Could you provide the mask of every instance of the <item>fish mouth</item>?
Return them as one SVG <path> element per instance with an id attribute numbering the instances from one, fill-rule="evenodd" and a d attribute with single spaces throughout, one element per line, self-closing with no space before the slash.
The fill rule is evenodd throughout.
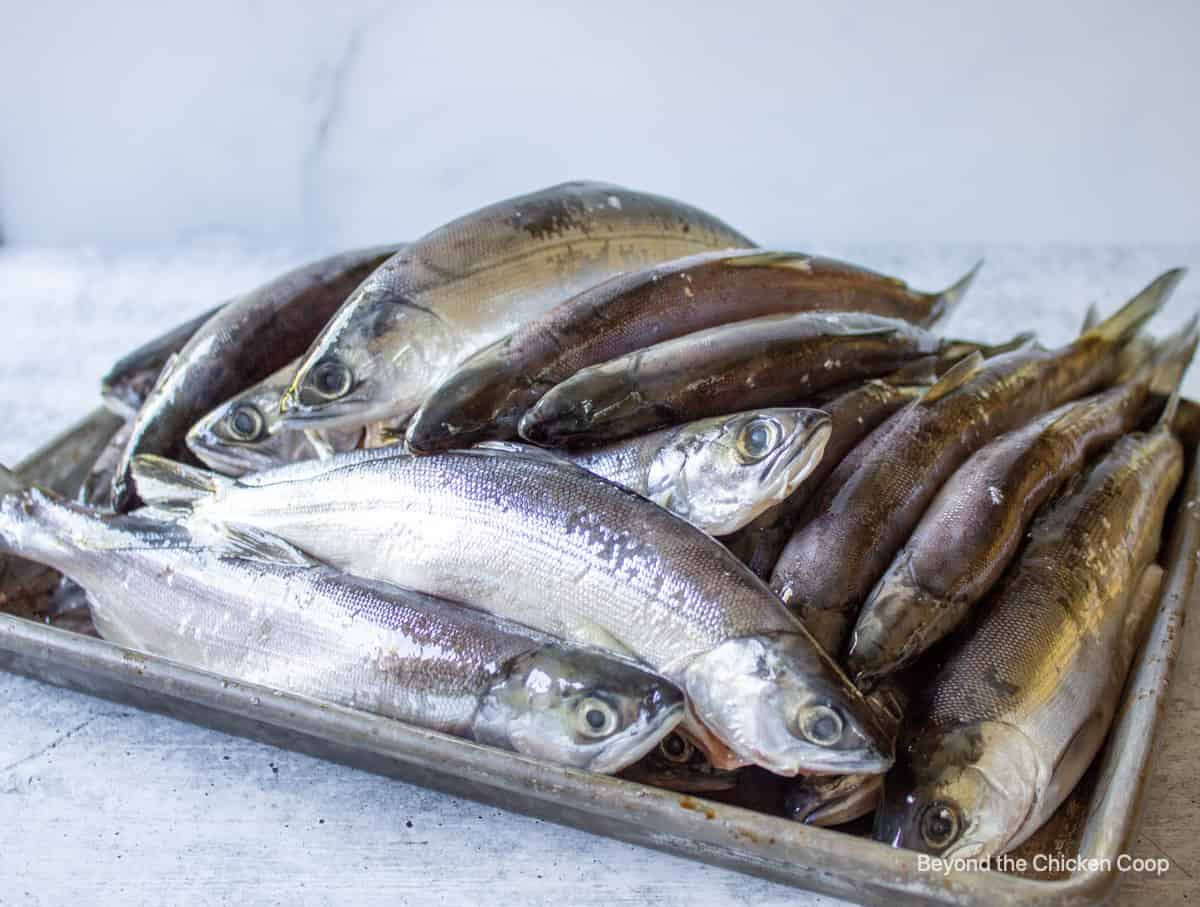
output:
<path id="1" fill-rule="evenodd" d="M 322 426 L 334 427 L 349 424 L 360 424 L 369 420 L 361 411 L 369 404 L 369 399 L 364 395 L 354 395 L 327 401 L 317 404 L 304 403 L 289 391 L 282 396 L 280 402 L 281 422 L 286 426 L 293 427 L 300 424 L 308 428 Z"/>
<path id="2" fill-rule="evenodd" d="M 810 475 L 814 468 L 820 463 L 832 431 L 832 421 L 827 419 L 807 430 L 799 443 L 795 445 L 788 455 L 773 467 L 772 471 L 777 474 L 781 472 L 793 472 L 792 478 L 785 486 L 785 496 L 793 491 L 797 485 Z"/>
<path id="3" fill-rule="evenodd" d="M 649 754 L 684 718 L 684 704 L 681 700 L 662 707 L 642 724 L 629 729 L 608 743 L 588 764 L 588 770 L 602 774 L 613 774 L 631 766 Z"/>

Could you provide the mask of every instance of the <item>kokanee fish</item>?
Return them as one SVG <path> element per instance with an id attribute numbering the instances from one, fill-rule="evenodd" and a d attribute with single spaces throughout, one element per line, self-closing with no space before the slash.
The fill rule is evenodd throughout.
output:
<path id="1" fill-rule="evenodd" d="M 409 449 L 425 452 L 467 446 L 478 440 L 515 438 L 519 420 L 546 391 L 586 367 L 596 365 L 661 342 L 712 327 L 762 316 L 818 310 L 870 312 L 928 326 L 951 309 L 964 294 L 979 265 L 948 290 L 937 293 L 916 292 L 899 280 L 838 261 L 795 252 L 746 250 L 705 252 L 613 278 L 563 302 L 466 360 L 434 390 L 415 416 L 405 436 Z"/>
<path id="2" fill-rule="evenodd" d="M 191 336 L 160 374 L 147 400 L 134 418 L 130 439 L 114 476 L 113 500 L 118 510 L 127 510 L 135 503 L 128 494 L 128 471 L 132 457 L 142 452 L 175 456 L 186 455 L 185 436 L 194 423 L 218 404 L 263 379 L 300 355 L 350 292 L 401 246 L 395 244 L 341 254 L 298 268 L 225 305 Z"/>
<path id="3" fill-rule="evenodd" d="M 910 534 L 933 497 L 958 466 L 990 440 L 1063 403 L 1106 385 L 1116 377 L 1122 347 L 1161 305 L 1182 276 L 1175 270 L 1157 279 L 1117 313 L 1064 348 L 1050 351 L 1031 345 L 986 361 L 972 357 L 956 366 L 918 400 L 891 419 L 869 456 L 863 457 L 853 473 L 835 469 L 836 482 L 813 500 L 802 526 L 789 541 L 773 573 L 771 585 L 827 650 L 840 652 L 860 605 Z"/>
<path id="4" fill-rule="evenodd" d="M 552 634 L 636 656 L 685 690 L 694 717 L 741 757 L 779 773 L 883 771 L 891 758 L 863 698 L 767 588 L 711 537 L 648 500 L 550 454 L 480 449 L 418 457 L 383 449 L 342 454 L 321 463 L 303 463 L 232 481 L 157 458 L 138 459 L 138 494 L 160 505 L 182 505 L 186 525 L 251 526 L 275 533 L 318 558 L 350 573 L 456 599 Z"/>
<path id="5" fill-rule="evenodd" d="M 408 419 L 434 387 L 466 356 L 507 334 L 567 298 L 614 275 L 704 250 L 753 247 L 749 239 L 703 211 L 670 199 L 605 183 L 573 182 L 499 202 L 437 228 L 392 258 L 349 298 L 309 350 L 284 401 L 287 420 L 310 427 L 392 420 L 396 425 Z"/>
<path id="6" fill-rule="evenodd" d="M 320 565 L 265 533 L 240 536 L 240 551 L 248 560 L 172 525 L 133 516 L 104 517 L 40 490 L 23 487 L 10 473 L 0 473 L 0 549 L 53 566 L 86 588 L 94 625 L 105 639 L 226 676 L 347 705 L 549 760 L 603 772 L 618 771 L 646 754 L 683 717 L 683 695 L 666 681 L 632 662 L 576 647 L 472 609 L 402 589 L 357 579 Z"/>
<path id="7" fill-rule="evenodd" d="M 820 464 L 830 431 L 830 417 L 820 409 L 780 408 L 745 412 L 693 422 L 575 454 L 564 454 L 575 464 L 641 494 L 714 536 L 736 531 L 773 504 L 786 498 Z"/>
<path id="8" fill-rule="evenodd" d="M 207 466 L 223 474 L 235 476 L 354 449 L 362 442 L 366 429 L 362 427 L 335 429 L 322 433 L 324 444 L 314 442 L 313 433 L 285 426 L 278 403 L 291 382 L 299 361 L 289 364 L 249 389 L 235 396 L 200 419 L 187 433 L 186 442 L 191 453 Z"/>
<path id="9" fill-rule="evenodd" d="M 912 535 L 862 607 L 851 636 L 846 665 L 861 687 L 906 665 L 954 629 L 996 582 L 1014 557 L 1029 522 L 1044 502 L 1091 458 L 1130 431 L 1140 422 L 1152 384 L 1165 388 L 1175 388 L 1191 360 L 1197 341 L 1194 322 L 1165 346 L 1155 368 L 1148 367 L 1111 390 L 1067 404 L 986 445 L 963 464 L 937 494 Z"/>
<path id="10" fill-rule="evenodd" d="M 906 362 L 957 346 L 905 321 L 867 314 L 817 312 L 763 317 L 712 328 L 664 342 L 600 365 L 583 369 L 547 392 L 520 422 L 520 435 L 533 443 L 558 446 L 614 440 L 673 424 L 753 408 L 794 405 L 825 389 L 889 373 Z"/>
<path id="11" fill-rule="evenodd" d="M 1151 433 L 1125 436 L 1061 497 L 1047 505 L 1031 525 L 1028 542 L 982 611 L 980 620 L 918 699 L 908 721 L 902 760 L 888 780 L 875 831 L 879 840 L 952 859 L 987 858 L 1018 846 L 1053 814 L 1090 764 L 1108 731 L 1131 662 L 1156 601 L 1161 572 L 1155 563 L 1164 515 L 1184 469 L 1182 447 L 1164 423 Z"/>

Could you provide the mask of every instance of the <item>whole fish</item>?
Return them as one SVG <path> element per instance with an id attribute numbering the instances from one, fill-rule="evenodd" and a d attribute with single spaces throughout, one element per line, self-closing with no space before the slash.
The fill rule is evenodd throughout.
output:
<path id="1" fill-rule="evenodd" d="M 426 452 L 467 446 L 479 440 L 514 438 L 520 418 L 550 389 L 581 370 L 649 346 L 701 330 L 761 316 L 818 310 L 871 312 L 929 326 L 957 303 L 974 277 L 979 265 L 952 287 L 940 293 L 913 292 L 903 282 L 846 263 L 795 252 L 746 250 L 705 252 L 612 278 L 565 301 L 464 361 L 424 402 L 406 433 L 409 449 Z"/>
<path id="2" fill-rule="evenodd" d="M 679 685 L 687 695 L 691 717 L 741 757 L 778 773 L 883 771 L 891 760 L 871 712 L 859 694 L 766 587 L 711 537 L 646 499 L 544 452 L 476 449 L 419 457 L 384 449 L 360 451 L 231 480 L 155 457 L 138 458 L 138 493 L 155 504 L 179 507 L 188 526 L 208 525 L 227 536 L 245 525 L 272 532 L 341 570 L 436 595 L 446 595 L 554 635 L 633 655 Z"/>
<path id="3" fill-rule="evenodd" d="M 983 362 L 975 355 L 955 366 L 917 401 L 898 413 L 884 427 L 884 436 L 868 438 L 874 449 L 851 466 L 839 466 L 822 492 L 811 500 L 801 527 L 788 542 L 774 570 L 770 584 L 827 650 L 841 652 L 858 608 L 911 533 L 930 501 L 958 466 L 990 440 L 1020 426 L 1044 412 L 1111 382 L 1118 374 L 1122 347 L 1163 303 L 1183 273 L 1175 270 L 1158 278 L 1119 311 L 1066 346 L 1051 352 L 1032 344 Z"/>
<path id="4" fill-rule="evenodd" d="M 575 464 L 639 493 L 714 536 L 736 531 L 767 508 L 789 496 L 820 462 L 830 433 L 830 417 L 816 409 L 780 408 L 745 412 L 693 422 L 583 452 L 565 455 Z"/>
<path id="5" fill-rule="evenodd" d="M 478 611 L 418 593 L 345 576 L 262 534 L 256 536 L 256 561 L 230 556 L 174 525 L 133 516 L 105 517 L 26 485 L 6 471 L 0 475 L 0 549 L 53 566 L 86 588 L 94 624 L 105 639 L 220 674 L 370 711 L 533 756 L 602 772 L 614 772 L 638 760 L 678 723 L 683 713 L 683 695 L 667 682 L 632 662 L 574 647 Z"/>
<path id="6" fill-rule="evenodd" d="M 1143 368 L 1128 381 L 1108 391 L 1066 404 L 985 446 L 963 464 L 937 494 L 908 541 L 864 603 L 851 636 L 846 665 L 861 687 L 906 665 L 958 626 L 974 604 L 983 598 L 1015 556 L 1026 528 L 1041 505 L 1083 464 L 1139 424 L 1152 383 L 1173 389 L 1192 358 L 1197 340 L 1194 322 L 1165 346 L 1156 368 Z"/>
<path id="7" fill-rule="evenodd" d="M 355 449 L 363 440 L 366 428 L 331 429 L 314 438 L 312 433 L 294 429 L 284 424 L 279 405 L 280 398 L 290 385 L 299 361 L 289 364 L 252 387 L 226 401 L 198 421 L 187 434 L 186 443 L 191 453 L 207 466 L 226 475 L 237 476 L 299 461 Z"/>
<path id="8" fill-rule="evenodd" d="M 394 256 L 349 298 L 309 349 L 283 402 L 287 421 L 307 427 L 407 420 L 434 387 L 465 357 L 582 290 L 615 275 L 704 250 L 754 246 L 747 238 L 702 210 L 665 198 L 605 183 L 574 181 L 500 202 L 439 227 Z"/>
<path id="9" fill-rule="evenodd" d="M 792 405 L 830 387 L 887 374 L 906 362 L 958 346 L 904 321 L 867 314 L 816 312 L 762 317 L 708 329 L 651 346 L 600 365 L 585 368 L 547 392 L 520 420 L 520 435 L 533 443 L 558 446 L 613 440 L 682 422 L 753 408 Z"/>
<path id="10" fill-rule="evenodd" d="M 1183 471 L 1183 449 L 1168 428 L 1170 414 L 1152 433 L 1125 436 L 1080 479 L 1036 517 L 1023 550 L 989 600 L 974 631 L 965 638 L 915 704 L 906 726 L 903 762 L 887 780 L 875 832 L 879 840 L 952 859 L 989 857 L 1016 848 L 1049 818 L 1074 787 L 1104 741 L 1148 615 L 1154 611 L 1161 572 L 1155 563 L 1164 515 Z"/>
<path id="11" fill-rule="evenodd" d="M 160 373 L 172 356 L 180 351 L 197 331 L 222 308 L 222 304 L 182 323 L 159 337 L 144 344 L 117 361 L 101 381 L 101 396 L 109 410 L 127 419 L 132 419 L 151 391 Z"/>
<path id="12" fill-rule="evenodd" d="M 784 799 L 784 812 L 787 817 L 805 824 L 821 827 L 830 827 L 844 824 L 868 815 L 876 809 L 883 791 L 884 777 L 880 775 L 855 774 L 838 776 L 800 776 L 788 783 Z M 878 718 L 880 725 L 893 740 L 897 737 L 911 698 L 912 677 L 881 685 L 867 694 L 866 699 Z"/>

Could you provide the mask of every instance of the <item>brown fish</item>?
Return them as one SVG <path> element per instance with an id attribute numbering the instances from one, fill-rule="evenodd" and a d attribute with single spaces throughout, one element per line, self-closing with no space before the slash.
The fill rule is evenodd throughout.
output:
<path id="1" fill-rule="evenodd" d="M 1138 425 L 1152 384 L 1174 388 L 1191 360 L 1197 340 L 1194 322 L 1165 346 L 1155 368 L 1143 368 L 1130 380 L 1110 390 L 1061 406 L 1017 430 L 999 437 L 975 453 L 951 477 L 928 508 L 915 531 L 861 608 L 852 636 L 846 664 L 860 685 L 869 684 L 909 663 L 952 630 L 965 618 L 970 608 L 987 594 L 1016 554 L 1028 524 L 1044 502 L 1087 461 Z"/>
<path id="2" fill-rule="evenodd" d="M 519 420 L 545 393 L 585 367 L 596 365 L 655 344 L 712 327 L 762 316 L 819 310 L 869 312 L 928 326 L 948 312 L 964 295 L 980 265 L 940 294 L 912 291 L 902 281 L 845 263 L 796 252 L 745 250 L 700 253 L 611 279 L 565 301 L 470 357 L 436 388 L 417 413 L 405 436 L 410 450 L 425 452 L 460 447 L 485 439 L 515 438 Z"/>
<path id="3" fill-rule="evenodd" d="M 222 307 L 194 334 L 161 372 L 151 393 L 133 421 L 130 439 L 113 478 L 113 501 L 118 510 L 127 510 L 133 503 L 128 485 L 130 463 L 136 454 L 151 453 L 189 459 L 184 440 L 189 429 L 215 406 L 263 379 L 302 354 L 351 291 L 402 246 L 395 244 L 343 253 L 296 269 Z"/>
<path id="4" fill-rule="evenodd" d="M 1050 409 L 1111 382 L 1116 377 L 1122 347 L 1166 300 L 1183 273 L 1173 270 L 1161 276 L 1115 314 L 1067 346 L 1051 352 L 1032 345 L 987 361 L 973 355 L 952 369 L 919 400 L 894 416 L 881 437 L 872 437 L 873 449 L 849 472 L 842 466 L 835 470 L 833 486 L 811 501 L 808 518 L 788 543 L 772 576 L 771 587 L 800 617 L 826 650 L 840 652 L 859 606 L 908 537 L 935 494 L 959 465 L 987 442 Z"/>

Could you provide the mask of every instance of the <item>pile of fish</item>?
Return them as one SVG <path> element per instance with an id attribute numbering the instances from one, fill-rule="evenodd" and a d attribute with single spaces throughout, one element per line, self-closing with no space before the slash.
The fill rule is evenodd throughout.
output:
<path id="1" fill-rule="evenodd" d="M 1184 465 L 1173 427 L 1179 384 L 1197 346 L 1197 322 L 1160 341 L 1141 333 L 1183 274 L 1167 272 L 1103 321 L 1092 313 L 1076 341 L 1048 350 L 1025 334 L 996 345 L 940 336 L 932 328 L 963 300 L 975 269 L 943 292 L 916 292 L 894 277 L 802 253 L 762 248 L 712 215 L 673 200 L 608 184 L 569 183 L 491 205 L 407 243 L 345 253 L 304 266 L 182 325 L 121 360 L 102 383 L 104 400 L 128 420 L 74 502 L 0 473 L 0 550 L 53 567 L 83 589 L 95 628 L 106 639 L 232 677 L 360 708 L 533 757 L 684 790 L 759 801 L 800 821 L 833 826 L 874 814 L 878 839 L 944 856 L 993 856 L 1019 845 L 1056 810 L 1100 748 L 1161 579 L 1156 561 L 1165 517 Z"/>

